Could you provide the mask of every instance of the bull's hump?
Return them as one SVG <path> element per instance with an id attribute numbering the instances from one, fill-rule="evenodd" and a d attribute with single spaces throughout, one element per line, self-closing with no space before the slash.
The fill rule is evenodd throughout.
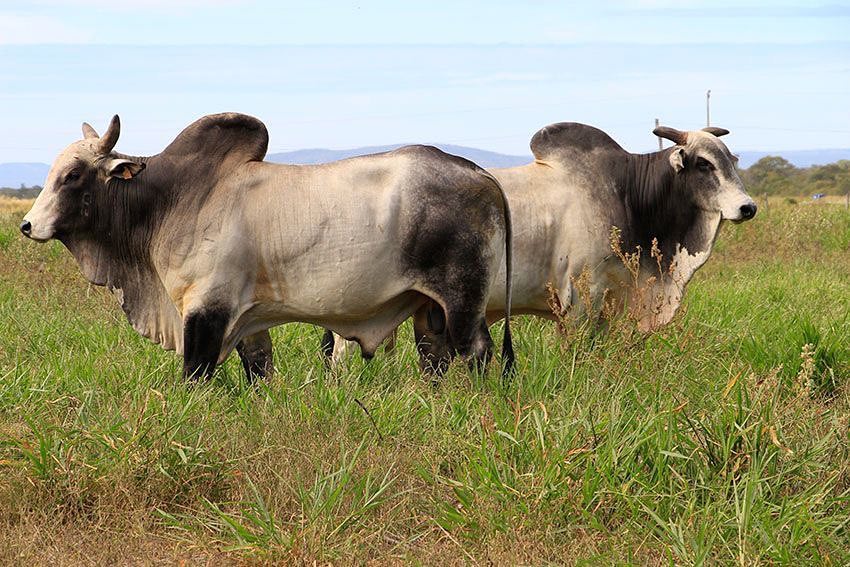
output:
<path id="1" fill-rule="evenodd" d="M 606 133 L 594 127 L 583 124 L 570 122 L 563 122 L 547 126 L 537 132 L 531 139 L 530 146 L 533 154 L 537 160 L 546 161 L 566 152 L 577 152 L 586 153 L 602 151 L 623 154 L 628 153 Z"/>
<path id="2" fill-rule="evenodd" d="M 261 161 L 265 156 L 268 148 L 269 136 L 265 126 L 258 118 L 238 113 L 222 113 L 202 117 L 183 130 L 162 153 L 177 157 L 203 156 L 216 162 L 226 159 L 238 162 Z"/>

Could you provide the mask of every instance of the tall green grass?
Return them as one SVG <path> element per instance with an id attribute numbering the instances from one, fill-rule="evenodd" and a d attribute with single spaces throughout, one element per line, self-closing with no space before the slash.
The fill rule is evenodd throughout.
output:
<path id="1" fill-rule="evenodd" d="M 495 367 L 480 377 L 455 364 L 436 388 L 418 374 L 410 329 L 405 326 L 395 355 L 380 355 L 369 364 L 355 358 L 333 374 L 325 371 L 318 352 L 320 330 L 306 325 L 289 325 L 273 330 L 278 375 L 258 385 L 247 384 L 234 356 L 207 383 L 191 388 L 180 381 L 180 360 L 134 334 L 109 295 L 84 283 L 69 255 L 57 244 L 42 246 L 9 237 L 0 248 L 0 563 L 205 562 L 209 560 L 358 563 L 368 561 L 595 564 L 847 564 L 850 560 L 850 406 L 847 392 L 850 328 L 850 254 L 844 237 L 850 216 L 840 207 L 774 207 L 750 223 L 725 227 L 714 256 L 689 287 L 684 308 L 671 325 L 656 334 L 641 337 L 621 322 L 600 338 L 575 330 L 561 336 L 550 322 L 517 318 L 518 374 L 504 386 Z M 17 217 L 0 216 L 0 234 L 12 233 Z"/>

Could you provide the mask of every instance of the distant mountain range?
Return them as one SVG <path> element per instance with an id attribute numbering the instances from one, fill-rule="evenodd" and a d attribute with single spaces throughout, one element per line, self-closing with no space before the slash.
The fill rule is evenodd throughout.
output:
<path id="1" fill-rule="evenodd" d="M 345 150 L 313 149 L 299 150 L 288 152 L 268 154 L 266 159 L 275 163 L 309 164 L 323 163 L 361 155 L 390 151 L 407 144 L 394 144 L 390 145 L 363 147 Z M 463 157 L 472 161 L 485 168 L 510 167 L 526 164 L 533 160 L 531 155 L 523 156 L 510 155 L 469 147 L 437 143 L 431 144 L 448 153 Z"/>
<path id="2" fill-rule="evenodd" d="M 830 163 L 844 159 L 850 159 L 850 149 L 822 149 L 820 150 L 799 150 L 767 152 L 763 151 L 743 151 L 738 153 L 740 167 L 747 168 L 762 158 L 769 155 L 780 155 L 799 168 Z M 343 150 L 319 149 L 310 149 L 268 154 L 266 158 L 270 162 L 298 164 L 312 164 L 328 162 L 360 155 L 389 151 L 406 144 L 395 144 L 383 146 L 372 146 Z M 511 167 L 528 163 L 533 159 L 529 154 L 524 156 L 503 154 L 469 147 L 445 144 L 433 144 L 445 151 L 468 159 L 486 168 Z M 0 163 L 0 187 L 18 188 L 23 184 L 27 186 L 43 185 L 49 169 L 49 165 L 42 163 Z"/>
<path id="3" fill-rule="evenodd" d="M 20 188 L 22 184 L 26 186 L 43 185 L 50 167 L 43 163 L 2 163 L 0 166 L 0 188 L 4 187 L 11 188 Z"/>

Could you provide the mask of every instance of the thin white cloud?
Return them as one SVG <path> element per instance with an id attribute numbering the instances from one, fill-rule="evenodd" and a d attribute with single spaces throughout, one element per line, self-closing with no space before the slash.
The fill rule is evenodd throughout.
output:
<path id="1" fill-rule="evenodd" d="M 743 5 L 751 5 L 758 2 L 758 0 L 724 0 L 689 0 L 685 1 L 677 0 L 624 0 L 618 4 L 628 9 L 639 10 L 652 10 L 650 11 L 672 9 L 697 10 L 709 7 Z M 781 3 L 783 0 L 776 0 L 775 4 Z"/>
<path id="2" fill-rule="evenodd" d="M 129 11 L 138 12 L 147 9 L 157 9 L 205 8 L 212 6 L 229 6 L 245 4 L 245 1 L 235 0 L 134 0 L 130 2 L 117 2 L 113 0 L 30 0 L 29 7 L 58 7 L 66 9 L 71 8 L 93 8 L 112 11 Z"/>
<path id="3" fill-rule="evenodd" d="M 482 86 L 509 83 L 517 83 L 538 82 L 548 80 L 550 76 L 540 73 L 503 72 L 486 75 L 459 78 L 450 82 L 457 86 Z"/>
<path id="4" fill-rule="evenodd" d="M 837 2 L 828 2 L 791 0 L 639 0 L 620 0 L 609 5 L 630 12 L 663 12 L 669 15 L 691 15 L 702 17 L 719 14 L 729 17 L 739 16 L 743 13 L 749 16 L 767 17 L 772 16 L 802 16 L 827 17 L 831 15 L 847 15 L 847 6 Z"/>
<path id="5" fill-rule="evenodd" d="M 91 40 L 91 35 L 88 31 L 69 26 L 56 19 L 42 15 L 0 11 L 0 44 L 33 44 L 56 43 L 83 43 Z"/>

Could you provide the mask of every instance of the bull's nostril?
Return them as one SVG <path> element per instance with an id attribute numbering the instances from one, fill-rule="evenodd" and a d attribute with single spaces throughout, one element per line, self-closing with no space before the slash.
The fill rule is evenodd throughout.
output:
<path id="1" fill-rule="evenodd" d="M 740 208 L 741 216 L 742 214 L 743 219 L 750 219 L 754 217 L 757 211 L 757 206 L 751 203 L 751 204 L 742 205 Z"/>
<path id="2" fill-rule="evenodd" d="M 29 236 L 32 228 L 30 221 L 25 220 L 21 223 L 20 228 L 20 230 L 24 235 Z"/>

